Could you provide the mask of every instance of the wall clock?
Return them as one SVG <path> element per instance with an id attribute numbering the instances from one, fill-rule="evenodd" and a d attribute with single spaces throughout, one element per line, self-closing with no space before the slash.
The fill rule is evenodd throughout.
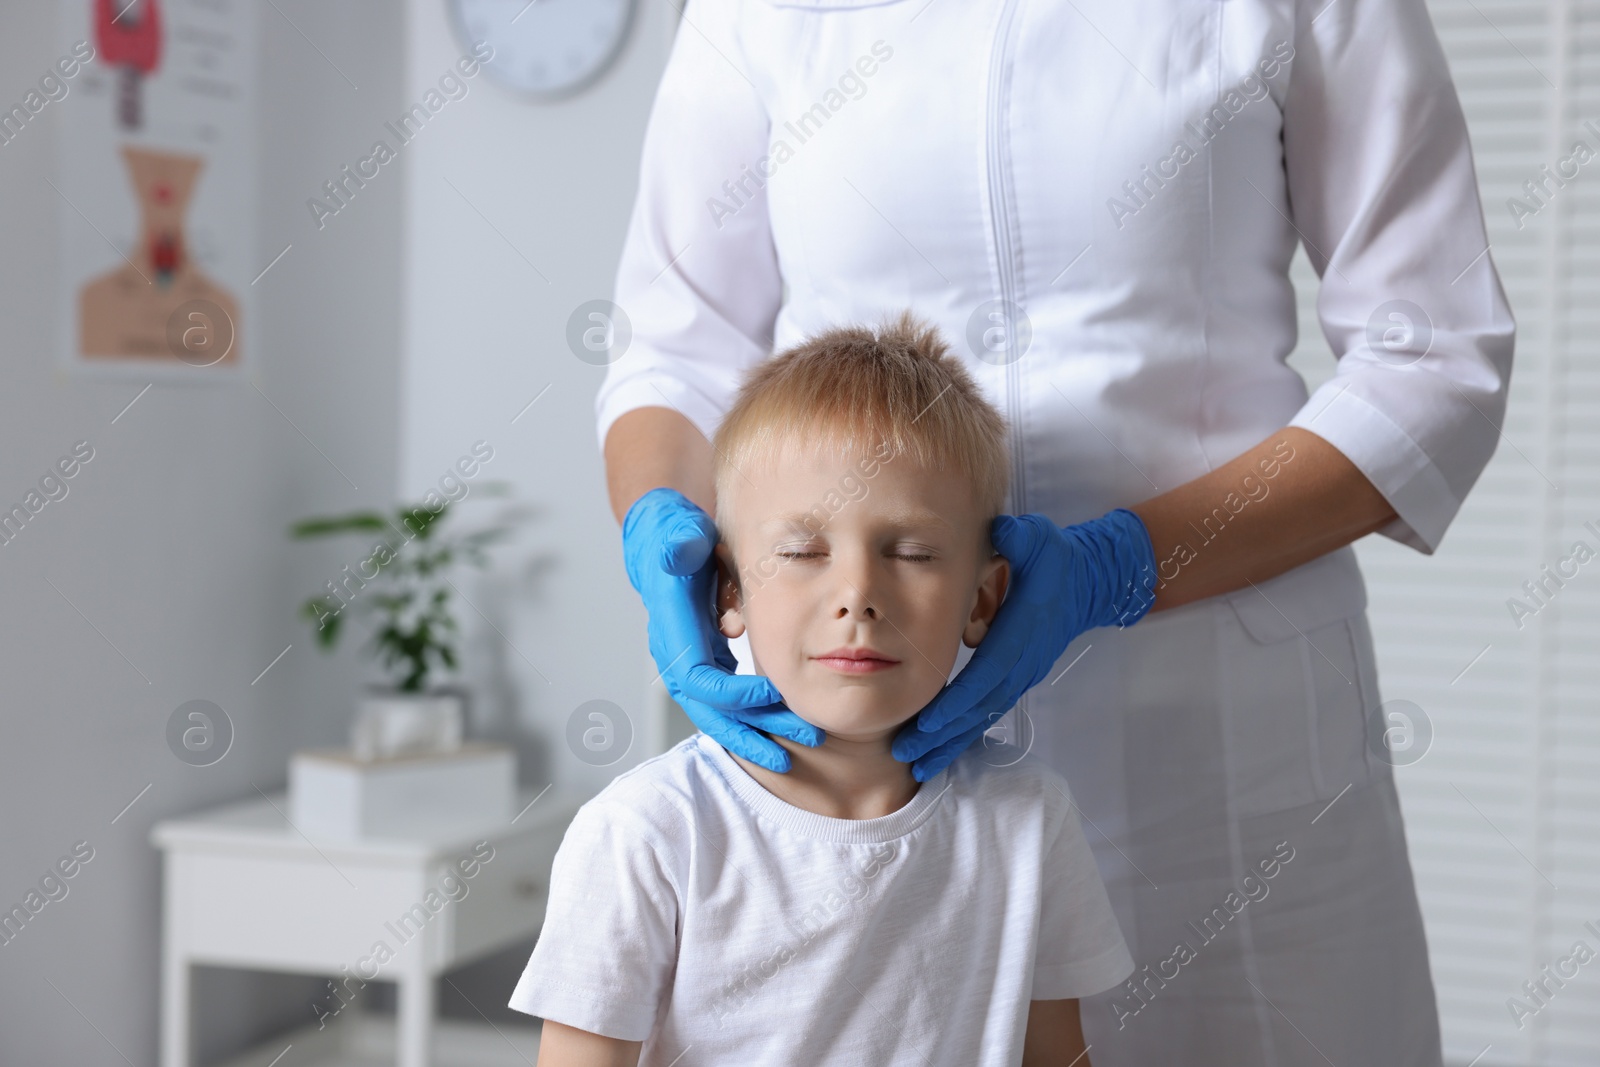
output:
<path id="1" fill-rule="evenodd" d="M 571 95 L 593 83 L 609 66 L 624 45 L 634 18 L 636 0 L 446 0 L 457 32 L 466 48 L 481 40 L 493 47 L 493 59 L 482 66 L 486 75 L 496 83 L 534 99 L 551 100 Z"/>

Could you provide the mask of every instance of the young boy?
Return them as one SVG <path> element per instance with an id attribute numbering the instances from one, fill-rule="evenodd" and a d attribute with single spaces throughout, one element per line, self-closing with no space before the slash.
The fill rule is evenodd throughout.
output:
<path id="1" fill-rule="evenodd" d="M 727 638 L 747 633 L 756 670 L 775 684 L 789 709 L 827 733 L 816 749 L 774 737 L 793 759 L 785 775 L 732 756 L 703 733 L 619 776 L 577 814 L 556 856 L 545 924 L 509 1006 L 545 1019 L 538 1067 L 781 1065 L 1087 1067 L 1076 999 L 1116 986 L 1133 968 L 1063 779 L 1032 759 L 993 767 L 979 744 L 921 786 L 889 750 L 894 734 L 949 681 L 961 643 L 976 648 L 1004 597 L 1010 564 L 993 552 L 987 533 L 1008 489 L 1005 423 L 937 335 L 907 314 L 880 330 L 835 328 L 754 368 L 715 435 L 720 629 Z"/>

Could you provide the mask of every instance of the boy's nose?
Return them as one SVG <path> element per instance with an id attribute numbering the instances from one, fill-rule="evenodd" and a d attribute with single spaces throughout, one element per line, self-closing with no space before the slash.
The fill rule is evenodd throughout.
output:
<path id="1" fill-rule="evenodd" d="M 838 594 L 840 604 L 836 610 L 836 617 L 843 618 L 853 615 L 861 618 L 877 620 L 881 618 L 881 613 L 876 606 L 869 587 L 869 579 L 860 575 L 841 575 L 841 588 Z"/>

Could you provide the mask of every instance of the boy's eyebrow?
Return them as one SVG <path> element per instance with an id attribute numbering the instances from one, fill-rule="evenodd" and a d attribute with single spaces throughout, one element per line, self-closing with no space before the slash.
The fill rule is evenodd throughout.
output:
<path id="1" fill-rule="evenodd" d="M 814 524 L 820 510 L 824 519 L 829 518 L 824 507 L 807 511 L 776 515 L 761 523 L 758 528 L 762 533 L 793 532 L 810 534 L 816 532 Z M 950 528 L 950 523 L 936 512 L 919 509 L 893 513 L 887 517 L 887 524 L 900 529 Z"/>

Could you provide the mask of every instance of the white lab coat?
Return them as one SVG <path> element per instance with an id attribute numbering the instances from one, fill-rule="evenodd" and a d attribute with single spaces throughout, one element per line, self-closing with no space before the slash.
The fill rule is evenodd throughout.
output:
<path id="1" fill-rule="evenodd" d="M 1488 248 L 1464 119 L 1422 0 L 689 0 L 645 133 L 639 189 L 614 292 L 633 333 L 595 398 L 599 441 L 627 409 L 670 405 L 711 437 L 748 365 L 830 324 L 877 321 L 907 306 L 939 325 L 1010 424 L 1014 478 L 1008 510 L 1076 523 L 1200 477 L 1287 424 L 1330 440 L 1372 480 L 1400 517 L 1381 533 L 1431 553 L 1496 445 L 1515 327 Z M 1361 575 L 1348 547 L 1256 587 L 1083 636 L 1022 706 L 1038 751 L 1070 778 L 1139 971 L 1137 984 L 1084 1003 L 1095 1064 L 1439 1064 L 1436 1011 L 1391 773 L 1366 744 L 1366 716 L 1379 704 Z M 1300 242 L 1323 279 L 1317 308 L 1339 372 L 1312 396 L 1284 359 L 1296 343 L 1295 300 L 1286 270 Z M 1226 535 L 1227 509 L 1195 541 Z M 1280 841 L 1294 854 L 1262 879 Z"/>

